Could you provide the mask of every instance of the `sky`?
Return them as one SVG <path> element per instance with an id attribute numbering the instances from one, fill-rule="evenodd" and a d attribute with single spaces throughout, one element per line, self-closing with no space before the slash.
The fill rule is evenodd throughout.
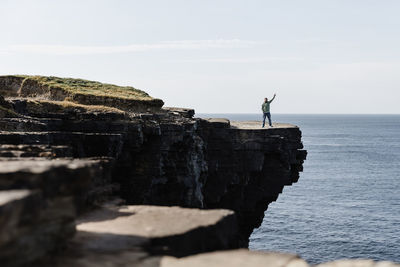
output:
<path id="1" fill-rule="evenodd" d="M 29 74 L 81 78 L 122 85 L 130 85 L 148 92 L 151 96 L 163 99 L 166 106 L 194 108 L 197 113 L 259 113 L 263 98 L 278 94 L 270 109 L 274 113 L 309 114 L 400 114 L 400 0 L 173 0 L 78 0 L 25 0 L 0 0 L 0 75 L 17 74 Z"/>

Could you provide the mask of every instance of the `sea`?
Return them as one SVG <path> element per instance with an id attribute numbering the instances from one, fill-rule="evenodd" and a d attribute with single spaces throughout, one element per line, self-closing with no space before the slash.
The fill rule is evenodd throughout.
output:
<path id="1" fill-rule="evenodd" d="M 286 186 L 276 202 L 270 204 L 260 227 L 254 230 L 250 238 L 249 249 L 261 251 L 277 251 L 297 254 L 312 264 L 347 258 L 362 258 L 400 262 L 400 115 L 303 115 L 271 114 L 274 122 L 293 123 L 301 128 L 304 147 L 308 153 L 299 181 L 291 186 Z M 196 117 L 215 117 L 241 121 L 254 120 L 261 120 L 261 114 L 200 114 Z"/>

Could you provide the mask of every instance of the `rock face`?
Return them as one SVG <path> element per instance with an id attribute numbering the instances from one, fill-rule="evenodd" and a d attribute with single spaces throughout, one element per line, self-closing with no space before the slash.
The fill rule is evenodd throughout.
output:
<path id="1" fill-rule="evenodd" d="M 276 200 L 284 186 L 297 182 L 306 154 L 301 142 L 301 133 L 297 126 L 276 124 L 274 128 L 262 129 L 254 122 L 231 122 L 225 119 L 205 119 L 193 118 L 194 110 L 178 108 L 161 108 L 163 102 L 131 87 L 121 87 L 83 80 L 33 76 L 2 76 L 0 83 L 0 112 L 0 262 L 5 266 L 21 266 L 26 265 L 49 266 L 183 266 L 189 264 L 200 264 L 198 259 L 175 258 L 205 252 L 243 247 L 247 246 L 249 236 L 254 228 L 259 226 L 269 203 Z M 225 258 L 249 257 L 249 262 L 267 261 L 283 264 L 274 266 L 304 266 L 302 261 L 293 256 L 264 256 L 243 251 L 233 251 L 226 254 L 199 255 L 200 262 L 218 262 Z"/>
<path id="2" fill-rule="evenodd" d="M 259 226 L 269 203 L 276 200 L 283 187 L 297 181 L 299 176 L 306 153 L 302 150 L 301 133 L 297 127 L 291 126 L 267 130 L 259 129 L 241 129 L 239 125 L 231 127 L 229 120 L 208 120 L 198 119 L 176 120 L 170 121 L 162 121 L 157 124 L 146 125 L 143 129 L 143 143 L 136 149 L 140 150 L 132 155 L 135 148 L 131 147 L 123 155 L 131 154 L 128 163 L 118 159 L 118 164 L 124 165 L 117 168 L 120 173 L 116 173 L 116 177 L 122 177 L 118 181 L 121 185 L 121 196 L 130 203 L 140 203 L 156 205 L 178 205 L 188 207 L 211 208 L 224 208 L 234 210 L 238 216 L 240 232 L 239 246 L 247 246 L 248 238 L 254 228 Z M 136 165 L 132 168 L 132 161 Z"/>

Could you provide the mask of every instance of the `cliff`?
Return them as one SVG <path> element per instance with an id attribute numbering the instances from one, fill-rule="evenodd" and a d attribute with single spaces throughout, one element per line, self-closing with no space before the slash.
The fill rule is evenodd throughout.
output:
<path id="1" fill-rule="evenodd" d="M 277 124 L 274 128 L 262 129 L 252 122 L 231 122 L 225 119 L 205 119 L 193 118 L 194 110 L 162 107 L 163 102 L 131 87 L 123 87 L 77 79 L 35 76 L 1 76 L 0 81 L 0 93 L 6 98 L 0 97 L 0 197 L 0 260 L 4 266 L 22 266 L 26 264 L 41 266 L 106 266 L 148 265 L 165 266 L 180 264 L 174 257 L 184 257 L 203 252 L 246 247 L 252 230 L 259 226 L 269 203 L 275 201 L 285 185 L 297 182 L 306 154 L 301 142 L 301 132 L 297 126 Z M 250 255 L 255 253 L 238 251 L 234 253 Z"/>

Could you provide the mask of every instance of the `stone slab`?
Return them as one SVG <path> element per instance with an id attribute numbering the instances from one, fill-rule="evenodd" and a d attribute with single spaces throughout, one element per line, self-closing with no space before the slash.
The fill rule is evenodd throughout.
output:
<path id="1" fill-rule="evenodd" d="M 69 248 L 55 258 L 46 261 L 39 264 L 41 266 L 88 266 L 158 266 L 162 255 L 185 256 L 208 251 L 229 248 L 230 245 L 228 241 L 233 239 L 237 233 L 236 224 L 236 218 L 233 212 L 228 210 L 205 210 L 176 207 L 148 206 L 143 205 L 133 206 L 118 206 L 110 204 L 81 216 L 76 223 L 77 232 L 74 238 L 68 244 Z"/>
<path id="2" fill-rule="evenodd" d="M 236 225 L 236 218 L 233 212 L 228 210 L 209 210 L 191 209 L 178 207 L 140 206 L 107 206 L 89 213 L 80 218 L 77 222 L 77 234 L 74 240 L 81 248 L 92 250 L 112 251 L 129 250 L 136 246 L 144 247 L 155 254 L 164 254 L 180 256 L 219 249 L 230 248 L 237 232 Z"/>

